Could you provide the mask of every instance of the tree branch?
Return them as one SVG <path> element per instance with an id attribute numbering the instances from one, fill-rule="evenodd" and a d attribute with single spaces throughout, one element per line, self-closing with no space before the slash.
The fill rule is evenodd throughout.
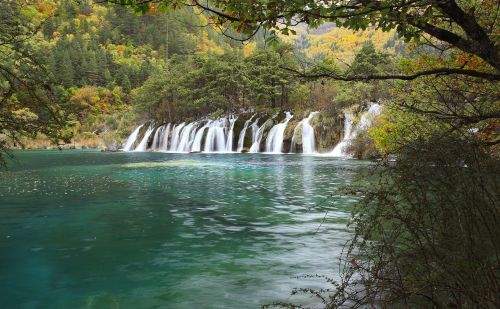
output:
<path id="1" fill-rule="evenodd" d="M 461 50 L 478 56 L 499 71 L 500 71 L 500 64 L 498 60 L 498 49 L 489 43 L 483 43 L 466 39 L 448 30 L 440 28 L 428 23 L 419 21 L 417 18 L 408 18 L 409 24 L 438 39 L 454 46 Z M 487 44 L 488 46 L 483 46 L 483 44 Z"/>
<path id="2" fill-rule="evenodd" d="M 343 81 L 359 81 L 382 80 L 413 80 L 425 76 L 429 76 L 436 75 L 434 76 L 453 75 L 465 75 L 485 79 L 491 81 L 496 81 L 500 80 L 500 74 L 490 73 L 464 69 L 444 68 L 438 68 L 419 72 L 409 75 L 394 74 L 374 75 L 365 75 L 361 76 L 357 75 L 352 76 L 346 75 L 342 75 L 331 72 L 313 73 L 301 72 L 295 69 L 287 67 L 281 67 L 284 69 L 299 75 L 300 77 L 312 79 L 327 78 Z"/>

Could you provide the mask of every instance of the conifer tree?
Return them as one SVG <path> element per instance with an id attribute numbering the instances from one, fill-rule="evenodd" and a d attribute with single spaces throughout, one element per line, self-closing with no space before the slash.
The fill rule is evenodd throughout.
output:
<path id="1" fill-rule="evenodd" d="M 67 87 L 69 87 L 73 85 L 74 81 L 74 71 L 70 56 L 69 51 L 65 51 L 63 54 L 62 60 L 60 64 L 60 68 L 59 73 L 61 84 Z"/>

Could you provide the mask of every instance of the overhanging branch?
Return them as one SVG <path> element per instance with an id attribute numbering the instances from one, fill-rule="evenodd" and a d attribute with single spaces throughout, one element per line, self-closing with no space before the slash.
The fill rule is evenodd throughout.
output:
<path id="1" fill-rule="evenodd" d="M 329 71 L 314 73 L 302 72 L 292 68 L 286 67 L 282 67 L 282 69 L 292 72 L 303 78 L 313 79 L 326 78 L 343 81 L 359 81 L 382 80 L 413 80 L 424 76 L 463 75 L 485 79 L 491 81 L 496 81 L 500 80 L 500 74 L 497 74 L 464 69 L 444 68 L 439 68 L 423 71 L 408 75 L 398 74 L 386 74 L 364 75 L 356 75 L 352 76 L 339 74 Z"/>

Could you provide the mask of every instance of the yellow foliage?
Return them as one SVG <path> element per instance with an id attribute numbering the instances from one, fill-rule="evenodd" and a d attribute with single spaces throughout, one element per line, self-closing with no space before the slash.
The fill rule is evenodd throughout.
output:
<path id="1" fill-rule="evenodd" d="M 314 58 L 322 56 L 329 58 L 334 58 L 347 63 L 351 62 L 356 54 L 362 47 L 364 42 L 371 41 L 377 49 L 384 49 L 384 45 L 396 35 L 394 31 L 387 32 L 371 29 L 355 32 L 348 29 L 335 27 L 324 33 L 307 33 L 307 30 L 302 28 L 295 29 L 298 34 L 286 36 L 282 38 L 285 42 L 292 43 L 302 35 L 306 36 L 310 45 L 303 50 L 308 57 Z"/>
<path id="2" fill-rule="evenodd" d="M 123 54 L 126 48 L 124 45 L 118 45 L 117 44 L 116 49 L 119 53 Z"/>
<path id="3" fill-rule="evenodd" d="M 29 108 L 24 108 L 20 109 L 12 111 L 12 117 L 18 121 L 28 122 L 32 122 L 38 120 L 38 118 L 37 114 L 33 113 Z"/>
<path id="4" fill-rule="evenodd" d="M 208 32 L 204 31 L 201 38 L 200 42 L 197 46 L 197 50 L 201 52 L 212 52 L 218 55 L 220 55 L 224 54 L 224 50 L 208 37 Z"/>
<path id="5" fill-rule="evenodd" d="M 56 6 L 53 2 L 49 1 L 39 1 L 36 6 L 38 11 L 44 15 L 47 16 L 52 16 L 55 14 L 56 10 Z"/>
<path id="6" fill-rule="evenodd" d="M 76 90 L 74 94 L 71 96 L 70 101 L 76 105 L 78 105 L 84 108 L 91 108 L 96 105 L 96 104 L 100 99 L 97 90 L 93 87 L 87 86 Z"/>
<path id="7" fill-rule="evenodd" d="M 158 4 L 154 2 L 153 2 L 149 4 L 149 8 L 148 9 L 147 14 L 154 15 L 158 14 L 159 13 L 158 8 Z"/>
<path id="8" fill-rule="evenodd" d="M 79 113 L 80 119 L 83 115 L 92 114 L 108 114 L 114 111 L 124 110 L 125 106 L 121 100 L 123 93 L 120 87 L 116 87 L 111 91 L 105 88 L 98 88 L 90 86 L 86 86 L 75 90 L 73 94 L 70 98 L 70 101 Z"/>
<path id="9" fill-rule="evenodd" d="M 243 50 L 244 56 L 247 57 L 251 55 L 255 51 L 257 44 L 255 41 L 253 41 L 244 45 Z"/>

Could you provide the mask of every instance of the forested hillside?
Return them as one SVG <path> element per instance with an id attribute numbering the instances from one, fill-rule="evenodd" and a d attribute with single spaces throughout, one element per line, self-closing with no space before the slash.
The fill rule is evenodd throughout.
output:
<path id="1" fill-rule="evenodd" d="M 72 140 L 83 145 L 96 146 L 103 139 L 121 141 L 136 122 L 148 119 L 167 121 L 191 119 L 212 114 L 217 115 L 251 109 L 270 112 L 282 110 L 306 111 L 328 107 L 334 96 L 344 93 L 343 86 L 332 82 L 301 80 L 295 73 L 281 69 L 309 67 L 332 56 L 351 61 L 356 53 L 369 42 L 380 48 L 389 47 L 389 52 L 396 52 L 394 33 L 374 37 L 375 31 L 359 33 L 328 26 L 310 33 L 305 28 L 297 28 L 297 36 L 285 37 L 276 45 L 268 46 L 264 32 L 260 32 L 251 40 L 242 43 L 222 35 L 219 28 L 208 26 L 208 19 L 190 7 L 167 14 L 153 7 L 145 14 L 136 14 L 129 8 L 113 5 L 96 4 L 90 1 L 77 2 L 69 0 L 55 1 L 42 0 L 21 7 L 22 16 L 38 27 L 30 43 L 33 53 L 45 71 L 57 102 L 61 105 L 67 125 L 65 131 L 66 141 Z M 23 141 L 36 148 L 36 144 L 29 139 Z M 227 36 L 237 36 L 236 32 L 228 32 Z M 327 46 L 323 40 L 335 41 Z M 339 108 L 351 104 L 340 102 Z M 43 135 L 37 141 L 44 141 Z"/>
<path id="2" fill-rule="evenodd" d="M 63 104 L 68 118 L 68 134 L 84 135 L 90 138 L 101 130 L 115 130 L 119 125 L 116 121 L 127 121 L 135 115 L 132 109 L 134 100 L 133 89 L 141 87 L 155 71 L 159 74 L 167 72 L 167 59 L 200 53 L 205 54 L 221 54 L 232 49 L 228 42 L 216 34 L 212 29 L 201 27 L 203 19 L 187 8 L 174 16 L 154 13 L 138 16 L 128 9 L 116 6 L 98 5 L 88 1 L 80 2 L 66 1 L 40 1 L 36 5 L 24 7 L 25 14 L 36 19 L 41 26 L 43 37 L 38 37 L 36 47 L 37 57 L 43 64 L 53 84 L 57 101 Z"/>

